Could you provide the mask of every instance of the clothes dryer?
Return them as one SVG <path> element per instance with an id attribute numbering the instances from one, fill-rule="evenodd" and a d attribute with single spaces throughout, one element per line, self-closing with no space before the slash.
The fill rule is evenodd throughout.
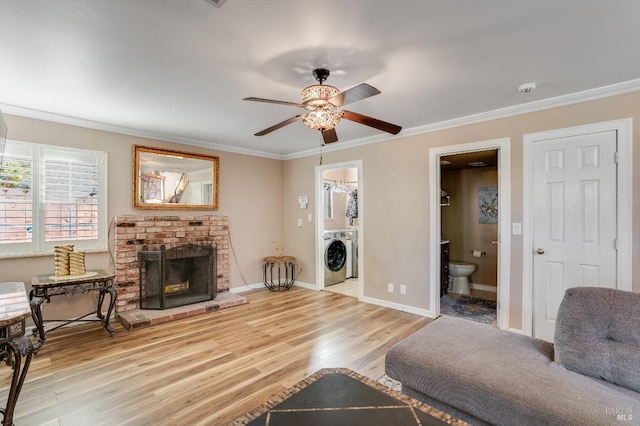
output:
<path id="1" fill-rule="evenodd" d="M 347 229 L 342 232 L 344 235 L 345 240 L 350 241 L 350 250 L 348 251 L 347 260 L 348 267 L 347 272 L 347 278 L 358 278 L 358 233 L 357 229 Z"/>

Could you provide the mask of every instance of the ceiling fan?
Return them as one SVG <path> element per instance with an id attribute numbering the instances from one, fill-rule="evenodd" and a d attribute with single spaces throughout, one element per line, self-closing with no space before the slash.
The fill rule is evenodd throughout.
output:
<path id="1" fill-rule="evenodd" d="M 362 124 L 393 134 L 399 133 L 402 128 L 396 125 L 357 113 L 350 111 L 338 109 L 343 106 L 381 93 L 379 90 L 365 83 L 360 84 L 343 92 L 332 86 L 322 84 L 330 75 L 329 69 L 319 68 L 312 72 L 318 84 L 309 86 L 302 90 L 302 102 L 298 103 L 251 97 L 246 98 L 242 100 L 270 103 L 305 108 L 308 112 L 297 115 L 254 134 L 258 136 L 263 136 L 294 122 L 301 120 L 308 127 L 322 132 L 323 140 L 325 144 L 338 141 L 335 127 L 342 118 Z"/>

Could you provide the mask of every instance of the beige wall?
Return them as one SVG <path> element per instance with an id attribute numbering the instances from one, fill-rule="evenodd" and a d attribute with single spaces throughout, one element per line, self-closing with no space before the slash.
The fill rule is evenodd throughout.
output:
<path id="1" fill-rule="evenodd" d="M 479 224 L 478 191 L 480 187 L 498 187 L 498 176 L 496 167 L 486 167 L 488 168 L 468 169 L 442 172 L 441 176 L 442 188 L 447 191 L 451 198 L 451 205 L 441 208 L 442 239 L 450 241 L 449 250 L 451 261 L 470 263 L 477 265 L 476 271 L 470 278 L 470 282 L 495 287 L 497 286 L 497 275 L 498 247 L 491 242 L 498 240 L 498 224 Z M 473 249 L 485 253 L 480 259 L 472 256 Z"/>
<path id="2" fill-rule="evenodd" d="M 361 253 L 364 257 L 364 292 L 366 296 L 421 309 L 429 309 L 429 259 L 432 254 L 429 245 L 429 148 L 509 137 L 511 141 L 511 222 L 522 222 L 522 142 L 524 134 L 632 117 L 634 121 L 634 164 L 640 164 L 640 149 L 638 142 L 640 135 L 640 91 L 634 93 L 477 124 L 402 138 L 340 151 L 324 153 L 324 165 L 360 159 L 364 162 L 360 197 L 363 203 L 363 233 L 360 237 L 365 244 Z M 314 194 L 314 167 L 319 163 L 316 156 L 287 161 L 284 166 L 284 222 L 285 242 L 305 267 L 304 282 L 315 283 L 315 251 L 313 225 L 305 222 L 303 228 L 296 228 L 294 218 L 298 213 L 294 201 L 298 193 Z M 521 328 L 522 302 L 522 237 L 512 236 L 511 274 L 509 327 Z M 640 186 L 640 173 L 634 171 L 633 228 L 633 291 L 640 291 Z M 407 295 L 387 292 L 387 282 L 407 285 Z M 314 208 L 315 201 L 310 195 L 310 208 Z"/>
<path id="3" fill-rule="evenodd" d="M 231 258 L 231 288 L 244 286 L 242 274 L 249 284 L 262 283 L 262 257 L 273 254 L 273 241 L 282 241 L 283 229 L 283 161 L 236 154 L 88 129 L 27 118 L 8 115 L 6 119 L 8 127 L 8 139 L 22 141 L 106 151 L 108 155 L 108 212 L 109 222 L 115 215 L 130 214 L 162 215 L 167 214 L 189 215 L 198 214 L 221 214 L 229 217 L 232 244 L 237 256 L 238 264 Z M 132 147 L 135 144 L 220 156 L 219 211 L 201 211 L 133 210 L 132 205 Z M 21 281 L 27 283 L 29 288 L 32 275 L 52 273 L 53 267 L 53 256 L 0 259 L 0 281 Z M 95 309 L 94 300 L 95 295 L 77 295 L 71 299 L 56 297 L 42 309 L 46 318 L 69 318 L 75 315 L 81 315 Z M 87 267 L 92 268 L 112 268 L 109 253 L 93 253 L 87 255 Z M 110 236 L 111 246 L 114 239 Z"/>
<path id="4" fill-rule="evenodd" d="M 637 143 L 640 133 L 640 92 L 605 99 L 430 133 L 404 137 L 385 142 L 332 152 L 324 152 L 324 165 L 362 159 L 364 180 L 360 182 L 361 218 L 364 228 L 360 240 L 363 245 L 360 255 L 364 257 L 364 296 L 420 309 L 428 309 L 429 305 L 429 174 L 429 148 L 509 137 L 511 141 L 511 221 L 522 223 L 522 139 L 524 134 L 630 117 L 634 119 L 634 164 L 640 164 L 640 150 Z M 239 261 L 239 270 L 232 258 L 231 288 L 243 286 L 241 271 L 249 284 L 261 282 L 262 256 L 274 254 L 274 243 L 284 248 L 285 253 L 296 257 L 300 269 L 299 281 L 315 284 L 316 269 L 315 238 L 315 166 L 319 165 L 319 156 L 312 156 L 284 162 L 169 143 L 7 115 L 9 139 L 108 151 L 109 157 L 109 218 L 121 214 L 148 213 L 161 214 L 165 211 L 133 210 L 131 206 L 131 153 L 133 144 L 162 147 L 220 156 L 220 210 L 216 213 L 229 215 L 232 241 Z M 31 275 L 50 273 L 52 269 L 52 255 L 43 257 L 0 260 L 0 281 L 23 281 L 29 284 Z M 522 272 L 522 240 L 520 236 L 512 236 L 509 327 L 521 328 Z M 82 309 L 93 305 L 93 295 L 75 296 L 70 301 L 60 298 L 44 308 L 46 317 L 69 318 Z M 635 219 L 633 230 L 633 291 L 640 290 L 640 221 Z M 108 253 L 88 254 L 87 265 L 91 268 L 111 267 Z M 635 172 L 634 179 L 633 217 L 640 218 L 640 173 Z M 407 285 L 407 295 L 386 292 L 388 282 Z M 300 209 L 297 201 L 298 195 L 308 195 L 308 209 Z M 310 212 L 314 221 L 306 220 Z M 302 227 L 297 226 L 298 219 L 302 219 Z"/>

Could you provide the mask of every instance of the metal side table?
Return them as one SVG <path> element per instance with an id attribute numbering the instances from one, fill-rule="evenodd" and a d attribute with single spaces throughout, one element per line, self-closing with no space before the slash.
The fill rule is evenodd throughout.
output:
<path id="1" fill-rule="evenodd" d="M 8 282 L 0 284 L 0 361 L 5 361 L 13 370 L 12 380 L 5 408 L 0 410 L 3 416 L 2 425 L 6 426 L 13 425 L 13 416 L 16 403 L 25 380 L 30 363 L 34 352 L 34 348 L 30 339 L 25 336 L 25 319 L 31 315 L 31 309 L 23 282 Z M 22 362 L 24 357 L 24 365 Z"/>
<path id="2" fill-rule="evenodd" d="M 117 294 L 115 286 L 115 274 L 100 270 L 93 270 L 82 276 L 54 277 L 47 275 L 41 275 L 32 278 L 32 289 L 30 293 L 30 300 L 33 320 L 36 326 L 32 332 L 39 335 L 38 341 L 35 345 L 35 351 L 37 352 L 46 339 L 46 333 L 57 329 L 73 322 L 82 321 L 97 321 L 102 322 L 106 331 L 113 335 L 115 330 L 110 326 L 110 318 L 116 303 Z M 43 320 L 41 304 L 45 301 L 49 302 L 52 296 L 61 295 L 84 294 L 95 290 L 99 291 L 96 311 L 71 320 Z M 110 300 L 106 315 L 102 314 L 102 307 L 106 293 L 110 295 Z M 45 332 L 44 321 L 61 322 L 63 323 Z M 89 315 L 96 314 L 98 319 L 86 319 Z"/>
<path id="3" fill-rule="evenodd" d="M 289 289 L 295 282 L 295 271 L 296 267 L 295 262 L 295 257 L 289 256 L 270 256 L 264 258 L 263 273 L 263 278 L 265 286 L 271 291 L 284 291 Z"/>

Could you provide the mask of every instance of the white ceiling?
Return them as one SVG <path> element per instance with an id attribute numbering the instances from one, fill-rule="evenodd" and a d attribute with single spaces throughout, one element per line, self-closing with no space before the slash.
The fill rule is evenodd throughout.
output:
<path id="1" fill-rule="evenodd" d="M 637 91 L 640 74 L 640 55 L 638 51 L 640 6 L 639 0 L 548 0 L 526 1 L 502 0 L 324 0 L 319 2 L 286 0 L 227 0 L 220 8 L 205 0 L 0 0 L 0 108 L 5 112 L 91 126 L 119 132 L 281 158 L 320 148 L 322 136 L 297 122 L 260 138 L 252 134 L 302 112 L 294 107 L 241 101 L 249 96 L 299 102 L 301 89 L 313 83 L 312 69 L 326 66 L 333 72 L 327 83 L 344 90 L 366 81 L 383 93 L 349 105 L 347 109 L 403 126 L 402 136 L 435 123 L 621 83 Z M 374 129 L 344 120 L 336 127 L 340 143 L 383 139 L 388 135 Z M 518 85 L 535 81 L 538 90 L 526 96 L 517 92 Z"/>

